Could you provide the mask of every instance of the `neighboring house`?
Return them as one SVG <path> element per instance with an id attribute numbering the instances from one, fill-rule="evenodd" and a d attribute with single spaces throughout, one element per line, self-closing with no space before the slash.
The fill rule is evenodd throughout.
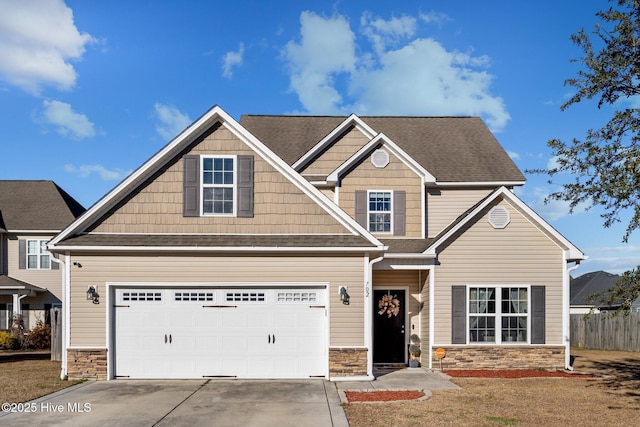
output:
<path id="1" fill-rule="evenodd" d="M 587 301 L 588 297 L 594 294 L 607 291 L 612 288 L 621 277 L 620 275 L 613 274 L 602 271 L 598 271 L 584 274 L 576 278 L 571 278 L 571 289 L 570 314 L 576 314 L 599 313 L 618 309 L 621 304 L 607 305 L 600 301 Z M 640 312 L 640 296 L 632 306 L 632 311 Z"/>
<path id="2" fill-rule="evenodd" d="M 410 334 L 421 337 L 421 364 L 432 367 L 436 348 L 446 350 L 445 366 L 463 368 L 569 367 L 569 277 L 584 255 L 511 192 L 526 180 L 479 118 L 429 117 L 357 117 L 245 116 L 238 122 L 215 106 L 169 143 L 61 233 L 48 246 L 67 266 L 64 343 L 63 370 L 70 378 L 285 378 L 372 379 L 373 364 L 405 364 Z"/>
<path id="3" fill-rule="evenodd" d="M 62 292 L 62 271 L 59 264 L 46 249 L 46 243 L 79 216 L 85 209 L 67 193 L 51 181 L 34 181 L 6 180 L 0 182 L 0 329 L 6 330 L 10 327 L 13 314 L 22 315 L 26 329 L 34 326 L 37 320 L 48 321 L 49 308 L 61 306 Z"/>

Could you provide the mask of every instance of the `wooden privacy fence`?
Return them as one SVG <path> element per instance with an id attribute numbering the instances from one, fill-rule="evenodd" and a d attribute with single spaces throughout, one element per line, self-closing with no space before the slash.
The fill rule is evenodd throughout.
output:
<path id="1" fill-rule="evenodd" d="M 591 349 L 632 351 L 640 351 L 640 313 L 635 312 L 625 316 L 613 316 L 605 314 L 572 314 L 570 317 L 570 341 L 572 347 Z"/>
<path id="2" fill-rule="evenodd" d="M 61 310 L 58 308 L 53 308 L 50 310 L 51 328 L 51 360 L 57 361 L 61 361 L 62 349 L 62 319 Z"/>

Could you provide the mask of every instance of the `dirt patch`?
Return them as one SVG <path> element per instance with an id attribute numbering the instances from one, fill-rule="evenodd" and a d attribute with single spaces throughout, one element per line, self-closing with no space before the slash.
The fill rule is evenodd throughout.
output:
<path id="1" fill-rule="evenodd" d="M 378 404 L 369 403 L 345 404 L 345 410 L 351 427 L 402 426 L 495 426 L 502 425 L 563 427 L 578 425 L 582 427 L 607 425 L 614 426 L 634 425 L 640 417 L 640 353 L 581 350 L 574 349 L 571 354 L 574 361 L 573 366 L 576 372 L 596 374 L 597 378 L 572 377 L 568 378 L 523 378 L 516 381 L 508 378 L 453 378 L 453 382 L 460 386 L 461 390 L 433 390 L 430 399 Z"/>
<path id="2" fill-rule="evenodd" d="M 414 390 L 372 390 L 370 391 L 347 391 L 345 392 L 348 402 L 383 402 L 398 401 L 415 400 L 424 397 L 425 395 L 424 391 Z"/>
<path id="3" fill-rule="evenodd" d="M 497 378 L 510 379 L 533 378 L 549 377 L 552 378 L 594 378 L 598 377 L 597 375 L 559 371 L 531 370 L 516 369 L 514 370 L 448 370 L 444 372 L 450 376 L 456 378 Z"/>

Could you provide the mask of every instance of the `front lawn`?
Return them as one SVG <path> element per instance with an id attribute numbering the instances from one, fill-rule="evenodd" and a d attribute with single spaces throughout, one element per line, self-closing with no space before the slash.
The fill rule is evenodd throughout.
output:
<path id="1" fill-rule="evenodd" d="M 22 353 L 18 352 L 0 352 L 0 402 L 16 403 L 29 401 L 76 384 L 80 381 L 66 381 L 60 380 L 60 373 L 61 363 L 57 361 L 51 361 L 49 353 L 37 352 Z"/>

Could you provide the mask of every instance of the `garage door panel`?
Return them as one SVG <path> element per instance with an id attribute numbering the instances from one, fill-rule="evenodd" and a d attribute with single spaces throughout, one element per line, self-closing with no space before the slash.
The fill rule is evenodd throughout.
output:
<path id="1" fill-rule="evenodd" d="M 116 300 L 121 304 L 123 293 L 128 292 L 127 308 L 115 308 L 115 374 L 138 378 L 194 378 L 231 376 L 241 378 L 301 378 L 326 375 L 327 367 L 326 335 L 327 331 L 326 311 L 321 307 L 325 296 L 323 289 L 290 290 L 270 289 L 199 289 L 191 290 L 169 289 L 138 290 L 132 289 L 116 289 Z M 169 339 L 165 344 L 165 333 Z"/>

